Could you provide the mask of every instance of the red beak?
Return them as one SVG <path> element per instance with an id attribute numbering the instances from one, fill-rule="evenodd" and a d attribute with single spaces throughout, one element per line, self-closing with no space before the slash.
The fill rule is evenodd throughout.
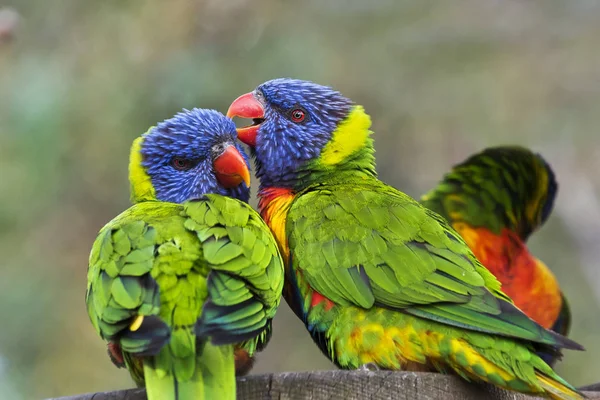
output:
<path id="1" fill-rule="evenodd" d="M 239 97 L 231 104 L 226 115 L 230 118 L 237 117 L 264 120 L 264 109 L 262 105 L 255 97 L 252 92 L 250 92 Z M 253 125 L 237 129 L 238 136 L 239 140 L 248 145 L 253 147 L 256 146 L 256 139 L 257 133 L 260 127 L 260 122 L 257 123 Z"/>
<path id="2" fill-rule="evenodd" d="M 225 149 L 226 150 L 213 160 L 213 166 L 217 179 L 221 185 L 227 188 L 233 188 L 244 182 L 249 189 L 250 185 L 250 173 L 245 160 L 238 150 L 232 144 Z"/>

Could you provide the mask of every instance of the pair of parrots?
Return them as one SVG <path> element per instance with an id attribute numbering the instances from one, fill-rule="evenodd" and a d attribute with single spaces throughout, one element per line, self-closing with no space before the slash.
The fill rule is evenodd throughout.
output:
<path id="1" fill-rule="evenodd" d="M 136 139 L 131 149 L 129 171 L 133 206 L 107 224 L 100 232 L 90 255 L 86 301 L 92 324 L 107 344 L 113 363 L 127 367 L 136 383 L 147 388 L 148 399 L 235 399 L 235 374 L 249 370 L 255 352 L 265 347 L 271 335 L 271 322 L 282 294 L 324 354 L 341 368 L 356 369 L 370 363 L 381 369 L 452 372 L 468 380 L 486 382 L 512 390 L 560 399 L 582 399 L 576 389 L 559 377 L 541 357 L 551 360 L 564 348 L 581 350 L 581 346 L 565 337 L 569 323 L 568 309 L 554 278 L 545 265 L 528 253 L 524 240 L 548 218 L 557 188 L 553 173 L 541 157 L 519 147 L 490 148 L 455 167 L 420 203 L 377 179 L 370 118 L 363 108 L 329 87 L 292 79 L 275 79 L 234 100 L 226 117 L 216 111 L 195 109 L 177 114 Z M 249 205 L 249 162 L 236 138 L 250 146 L 260 184 L 258 214 Z M 253 119 L 252 125 L 237 130 L 229 116 Z"/>

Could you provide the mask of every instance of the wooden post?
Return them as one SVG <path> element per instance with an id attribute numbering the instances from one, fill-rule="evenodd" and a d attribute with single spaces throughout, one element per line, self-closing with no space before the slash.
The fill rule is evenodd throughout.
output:
<path id="1" fill-rule="evenodd" d="M 237 383 L 238 400 L 247 400 L 279 399 L 284 400 L 316 400 L 320 399 L 343 400 L 386 400 L 390 399 L 403 400 L 531 400 L 536 398 L 498 389 L 490 385 L 470 384 L 454 376 L 431 373 L 397 372 L 391 371 L 336 371 L 322 371 L 257 375 L 238 378 Z M 60 398 L 50 400 L 146 400 L 145 389 L 131 389 L 120 391 L 86 394 Z M 589 399 L 600 399 L 600 392 L 585 392 Z"/>

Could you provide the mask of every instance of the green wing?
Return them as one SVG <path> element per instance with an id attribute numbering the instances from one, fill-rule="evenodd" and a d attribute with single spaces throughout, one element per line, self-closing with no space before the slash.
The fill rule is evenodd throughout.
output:
<path id="1" fill-rule="evenodd" d="M 270 336 L 271 321 L 274 316 L 280 301 L 283 285 L 283 263 L 275 241 L 269 229 L 260 216 L 249 205 L 230 198 L 217 195 L 206 195 L 207 201 L 197 201 L 186 204 L 185 211 L 189 218 L 186 222 L 187 228 L 196 232 L 204 252 L 204 257 L 211 270 L 208 280 L 209 300 L 205 303 L 202 316 L 196 325 L 196 331 L 199 336 L 210 336 L 213 344 L 234 343 L 245 341 L 244 346 L 251 356 L 257 347 L 262 348 Z"/>
<path id="2" fill-rule="evenodd" d="M 105 226 L 94 243 L 90 256 L 86 297 L 88 313 L 94 327 L 103 339 L 120 343 L 123 350 L 141 355 L 154 354 L 170 339 L 170 330 L 166 323 L 159 318 L 160 308 L 160 299 L 159 286 L 151 274 L 155 263 L 155 253 L 160 245 L 157 230 L 141 218 L 143 211 L 158 211 L 141 205 L 132 207 Z M 141 327 L 135 330 L 129 329 L 137 316 L 145 316 Z M 166 205 L 162 211 L 177 217 L 177 208 L 168 209 Z"/>
<path id="3" fill-rule="evenodd" d="M 500 284 L 492 274 L 479 263 L 459 235 L 437 214 L 423 207 L 411 198 L 382 183 L 364 184 L 359 185 L 346 184 L 330 187 L 317 186 L 301 194 L 293 204 L 288 215 L 287 231 L 293 266 L 317 291 L 339 304 L 369 308 L 375 305 L 398 310 L 459 327 L 568 347 L 578 345 L 542 328 L 513 306 L 511 300 L 500 291 Z"/>
<path id="4" fill-rule="evenodd" d="M 171 343 L 172 354 L 179 355 L 195 353 L 192 337 L 210 337 L 213 344 L 230 344 L 248 340 L 249 351 L 264 342 L 269 335 L 270 323 L 278 306 L 283 284 L 283 265 L 274 240 L 260 216 L 246 204 L 220 195 L 208 195 L 205 199 L 181 205 L 157 202 L 140 203 L 127 210 L 104 227 L 95 242 L 90 256 L 86 302 L 91 322 L 102 338 L 119 343 L 123 351 L 138 355 L 156 355 L 166 343 Z M 144 316 L 142 325 L 133 330 L 132 325 L 139 316 Z M 190 327 L 173 331 L 171 326 Z"/>
<path id="5" fill-rule="evenodd" d="M 452 222 L 465 222 L 474 227 L 485 227 L 498 234 L 502 228 L 507 228 L 515 232 L 524 240 L 545 222 L 552 210 L 558 186 L 552 169 L 542 156 L 522 147 L 516 146 L 502 146 L 487 149 L 470 157 L 453 168 L 433 190 L 422 197 L 422 205 L 439 213 Z"/>

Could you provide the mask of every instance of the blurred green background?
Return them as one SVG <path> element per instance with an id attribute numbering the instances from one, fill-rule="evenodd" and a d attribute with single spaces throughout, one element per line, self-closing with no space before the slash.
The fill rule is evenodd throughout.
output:
<path id="1" fill-rule="evenodd" d="M 12 0 L 0 13 L 0 399 L 29 399 L 130 387 L 128 373 L 113 367 L 85 312 L 84 297 L 88 252 L 99 228 L 128 205 L 127 161 L 130 142 L 150 126 L 183 108 L 208 107 L 225 111 L 232 100 L 267 79 L 286 76 L 308 79 L 333 86 L 363 105 L 373 117 L 379 170 L 383 180 L 416 197 L 433 186 L 450 166 L 487 145 L 518 143 L 544 153 L 556 170 L 561 187 L 554 214 L 544 228 L 531 239 L 532 251 L 553 268 L 570 300 L 574 315 L 573 338 L 587 346 L 587 352 L 568 352 L 558 371 L 577 385 L 600 381 L 600 268 L 600 173 L 600 3 L 592 0 L 471 1 L 315 0 L 300 2 L 225 0 L 172 2 Z M 333 368 L 312 343 L 286 305 L 276 317 L 274 338 L 268 350 L 260 355 L 254 373 Z"/>

